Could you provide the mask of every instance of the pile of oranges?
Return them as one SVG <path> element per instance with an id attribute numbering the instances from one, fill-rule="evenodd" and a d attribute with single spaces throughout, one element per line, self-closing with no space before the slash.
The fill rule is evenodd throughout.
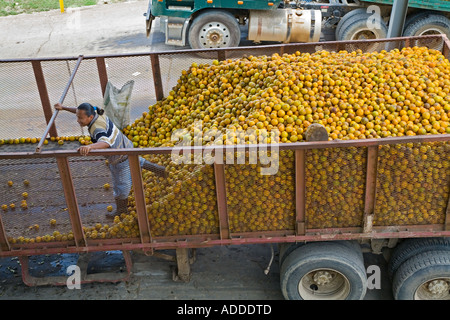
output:
<path id="1" fill-rule="evenodd" d="M 306 128 L 312 123 L 319 123 L 325 126 L 331 139 L 359 139 L 411 135 L 450 133 L 450 64 L 441 52 L 423 47 L 415 47 L 370 53 L 341 51 L 337 52 L 320 51 L 312 54 L 301 53 L 267 56 L 252 56 L 236 60 L 227 60 L 207 65 L 193 64 L 188 71 L 183 71 L 178 83 L 164 100 L 159 101 L 132 124 L 124 129 L 124 133 L 138 146 L 156 146 L 172 145 L 171 134 L 175 129 L 189 129 L 192 133 L 194 121 L 202 121 L 204 131 L 216 128 L 223 131 L 227 129 L 246 130 L 250 128 L 270 130 L 277 129 L 281 133 L 280 142 L 303 141 Z"/>
<path id="2" fill-rule="evenodd" d="M 341 51 L 333 52 L 300 53 L 266 56 L 250 56 L 236 60 L 214 61 L 209 65 L 192 64 L 189 70 L 184 71 L 168 97 L 156 103 L 130 126 L 124 128 L 124 133 L 139 147 L 174 146 L 178 141 L 171 136 L 176 129 L 186 129 L 194 142 L 198 120 L 202 123 L 203 144 L 240 144 L 255 143 L 251 136 L 237 136 L 231 141 L 209 139 L 211 133 L 232 130 L 239 132 L 279 130 L 276 142 L 288 143 L 305 141 L 305 133 L 310 124 L 319 123 L 325 127 L 331 140 L 362 139 L 450 133 L 450 64 L 441 52 L 423 47 L 415 47 L 370 53 Z M 308 151 L 306 173 L 306 219 L 308 228 L 341 227 L 361 226 L 364 207 L 366 148 L 346 148 Z M 226 166 L 227 195 L 230 230 L 234 232 L 293 229 L 295 208 L 293 173 L 293 154 L 281 156 L 279 175 L 264 177 L 259 174 L 260 164 Z M 169 167 L 171 174 L 167 181 L 156 181 L 152 174 L 147 179 L 149 220 L 158 235 L 194 234 L 205 231 L 199 227 L 206 221 L 212 221 L 218 229 L 217 214 L 214 210 L 215 190 L 212 183 L 196 192 L 198 171 L 172 166 L 170 160 L 160 158 L 153 160 Z M 429 223 L 435 221 L 403 212 L 394 215 L 403 217 L 401 221 L 383 212 L 375 223 L 379 225 Z M 380 212 L 396 199 L 398 193 L 392 193 L 389 200 L 381 194 L 377 197 Z M 448 168 L 448 153 L 442 151 L 440 161 Z M 441 194 L 446 195 L 445 184 L 435 183 Z M 388 155 L 380 155 L 381 161 L 389 161 Z M 391 184 L 391 189 L 400 190 L 401 185 Z M 207 212 L 202 220 L 195 215 Z M 190 194 L 200 194 L 196 202 Z M 443 180 L 448 179 L 448 173 L 442 172 Z M 187 205 L 179 200 L 187 198 Z M 159 200 L 164 193 L 164 201 Z"/>

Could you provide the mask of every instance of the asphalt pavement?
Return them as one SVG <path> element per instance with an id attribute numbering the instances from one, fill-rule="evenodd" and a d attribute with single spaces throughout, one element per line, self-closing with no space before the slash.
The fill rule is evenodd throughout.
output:
<path id="1" fill-rule="evenodd" d="M 65 12 L 61 13 L 59 9 L 37 13 L 0 17 L 0 59 L 62 57 L 83 55 L 151 52 L 168 50 L 164 44 L 163 33 L 159 32 L 159 23 L 154 24 L 152 33 L 148 39 L 146 35 L 144 14 L 147 10 L 149 0 L 135 0 L 125 2 L 104 4 L 101 0 L 98 5 L 75 8 L 65 8 Z M 171 47 L 171 50 L 183 50 L 185 47 Z"/>

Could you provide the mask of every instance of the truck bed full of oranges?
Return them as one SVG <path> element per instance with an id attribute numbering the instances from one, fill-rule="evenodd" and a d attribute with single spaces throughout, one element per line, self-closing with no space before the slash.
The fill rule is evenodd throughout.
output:
<path id="1" fill-rule="evenodd" d="M 173 146 L 178 140 L 172 139 L 172 133 L 179 129 L 187 129 L 194 143 L 199 130 L 197 123 L 201 121 L 202 144 L 241 144 L 261 142 L 253 132 L 278 131 L 276 141 L 270 141 L 264 134 L 262 142 L 293 142 L 304 141 L 304 133 L 311 123 L 320 123 L 328 130 L 330 140 L 378 138 L 414 135 L 450 133 L 450 64 L 441 52 L 423 47 L 415 47 L 387 51 L 366 53 L 355 51 L 300 53 L 266 56 L 250 56 L 236 60 L 214 61 L 210 64 L 199 65 L 195 63 L 181 75 L 177 84 L 166 99 L 159 101 L 124 131 L 136 146 Z M 364 203 L 366 148 L 348 148 L 325 151 L 307 151 L 306 210 L 307 227 L 312 228 L 361 226 Z M 409 161 L 410 169 L 405 171 L 406 165 L 380 170 L 378 176 L 382 184 L 390 183 L 391 191 L 378 185 L 376 225 L 442 223 L 449 190 L 449 147 L 447 143 L 437 146 L 433 159 L 415 158 Z M 293 176 L 294 159 L 291 151 L 280 155 L 280 169 L 278 174 L 271 178 L 260 176 L 257 165 L 226 165 L 227 197 L 230 232 L 294 229 L 295 204 Z M 197 206 L 181 215 L 178 209 L 180 198 L 176 196 L 162 200 L 161 193 L 173 194 L 172 181 L 196 179 L 200 171 L 192 170 L 185 176 L 177 168 L 170 179 L 153 189 L 152 205 L 148 206 L 150 219 L 156 233 L 189 234 L 198 232 L 197 221 L 212 221 L 217 232 L 218 220 L 214 206 L 206 205 L 207 199 L 215 199 L 214 183 L 197 197 Z M 424 213 L 419 216 L 404 205 L 395 208 L 388 214 L 389 206 L 407 198 L 425 199 L 420 206 Z M 401 179 L 413 179 L 418 185 L 426 180 L 434 188 L 418 188 L 401 192 L 404 183 Z M 380 153 L 382 167 L 387 163 L 395 162 L 399 154 L 392 154 L 382 149 Z M 413 152 L 426 152 L 436 146 L 429 144 L 425 151 L 418 145 L 405 146 Z M 152 159 L 172 168 L 169 158 Z M 184 192 L 198 194 L 186 185 Z M 223 132 L 223 139 L 217 139 L 215 132 Z M 430 201 L 430 191 L 438 201 Z M 161 203 L 165 211 L 161 221 Z M 393 181 L 389 174 L 400 176 Z M 155 187 L 152 176 L 148 184 Z M 231 140 L 229 132 L 235 132 Z M 426 171 L 420 161 L 425 162 Z"/>
<path id="2" fill-rule="evenodd" d="M 390 51 L 370 52 L 324 51 L 266 56 L 249 56 L 235 60 L 214 61 L 210 64 L 193 64 L 181 74 L 177 84 L 166 98 L 153 105 L 123 131 L 137 147 L 174 146 L 187 137 L 188 145 L 276 143 L 305 142 L 305 132 L 312 123 L 319 123 L 325 127 L 331 140 L 363 139 L 450 133 L 450 63 L 441 52 L 423 47 L 409 47 Z M 374 225 L 381 226 L 443 223 L 450 185 L 450 145 L 446 143 L 412 143 L 396 146 L 383 146 L 379 148 Z M 164 180 L 143 169 L 144 192 L 152 236 L 215 234 L 219 233 L 219 222 L 214 167 L 209 163 L 175 164 L 169 155 L 145 155 L 151 161 L 165 166 L 169 175 Z M 295 230 L 295 159 L 292 150 L 281 150 L 277 156 L 279 167 L 274 175 L 261 175 L 262 162 L 249 163 L 249 153 L 245 154 L 245 164 L 225 164 L 225 177 L 229 228 L 232 233 L 285 230 Z M 351 147 L 314 150 L 307 150 L 305 170 L 306 228 L 352 227 L 362 226 L 365 190 L 367 147 Z M 133 190 L 129 197 L 128 212 L 116 217 L 112 225 L 84 229 L 89 238 L 138 237 L 137 221 Z"/>

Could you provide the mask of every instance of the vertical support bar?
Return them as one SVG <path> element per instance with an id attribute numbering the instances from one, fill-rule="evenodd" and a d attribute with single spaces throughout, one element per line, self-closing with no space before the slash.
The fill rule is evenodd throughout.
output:
<path id="1" fill-rule="evenodd" d="M 47 124 L 49 124 L 52 118 L 52 114 L 53 114 L 47 89 L 45 79 L 41 65 L 41 61 L 35 60 L 31 61 L 36 81 L 41 102 L 43 108 L 44 114 Z M 56 137 L 57 133 L 56 128 L 53 123 L 49 130 L 50 136 Z"/>
<path id="2" fill-rule="evenodd" d="M 105 96 L 106 86 L 107 86 L 108 78 L 106 66 L 105 59 L 104 57 L 97 57 L 96 60 L 99 77 L 100 82 L 101 86 L 102 94 L 103 98 Z"/>
<path id="3" fill-rule="evenodd" d="M 390 17 L 389 29 L 388 30 L 387 38 L 400 37 L 402 34 L 408 8 L 408 0 L 394 0 Z"/>
<path id="4" fill-rule="evenodd" d="M 217 50 L 218 56 L 218 61 L 222 61 L 226 59 L 226 51 L 224 50 L 219 50 L 218 52 Z"/>
<path id="5" fill-rule="evenodd" d="M 375 201 L 376 191 L 376 178 L 377 174 L 378 152 L 378 146 L 372 146 L 368 147 L 367 160 L 366 181 L 365 200 L 364 212 L 363 225 L 363 232 L 368 233 L 372 232 Z"/>
<path id="6" fill-rule="evenodd" d="M 230 239 L 229 222 L 228 223 L 227 203 L 226 188 L 225 181 L 225 177 L 224 164 L 214 163 L 214 169 L 216 188 L 217 203 L 218 207 L 219 221 L 220 231 L 219 229 L 221 239 Z"/>
<path id="7" fill-rule="evenodd" d="M 6 236 L 6 231 L 5 233 L 4 225 L 0 214 L 0 251 L 10 251 L 10 246 Z"/>
<path id="8" fill-rule="evenodd" d="M 405 47 L 411 47 L 411 42 L 410 38 L 406 38 L 405 41 Z"/>
<path id="9" fill-rule="evenodd" d="M 446 210 L 445 219 L 444 230 L 446 231 L 450 231 L 450 193 L 449 191 L 448 201 Z"/>
<path id="10" fill-rule="evenodd" d="M 155 54 L 150 54 L 152 69 L 155 91 L 157 101 L 162 100 L 164 96 L 162 83 L 161 76 L 160 65 L 159 60 L 159 56 Z"/>
<path id="11" fill-rule="evenodd" d="M 305 181 L 305 149 L 300 149 L 295 151 L 295 185 L 296 213 L 296 235 L 305 235 Z"/>
<path id="12" fill-rule="evenodd" d="M 130 167 L 132 181 L 135 198 L 136 209 L 139 227 L 141 239 L 141 243 L 147 243 L 151 242 L 150 226 L 146 210 L 145 196 L 143 186 L 141 169 L 138 155 L 128 155 L 128 159 Z"/>
<path id="13" fill-rule="evenodd" d="M 305 210 L 306 212 L 305 203 L 305 196 L 306 192 L 305 175 L 306 150 L 295 150 L 295 167 L 296 171 L 295 175 L 296 181 L 296 223 L 297 231 L 296 229 L 298 235 L 304 235 L 306 227 L 305 224 Z M 324 126 L 317 123 L 313 123 L 306 130 L 304 135 L 307 142 L 320 141 L 328 141 L 329 136 L 328 132 Z"/>
<path id="14" fill-rule="evenodd" d="M 71 173 L 67 157 L 57 157 L 56 159 L 60 175 L 65 197 L 66 202 L 68 209 L 72 227 L 75 243 L 77 247 L 81 246 L 85 246 L 87 242 L 82 228 L 82 224 L 78 205 L 75 191 L 74 187 Z"/>
<path id="15" fill-rule="evenodd" d="M 450 57 L 450 42 L 446 35 L 445 34 L 441 34 L 442 38 L 444 45 L 443 44 L 442 54 L 443 54 L 445 58 L 449 59 Z"/>

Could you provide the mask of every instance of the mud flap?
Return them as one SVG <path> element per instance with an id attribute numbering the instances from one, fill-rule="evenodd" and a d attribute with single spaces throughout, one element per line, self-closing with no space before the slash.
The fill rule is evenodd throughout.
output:
<path id="1" fill-rule="evenodd" d="M 151 32 L 152 22 L 153 21 L 155 17 L 151 15 L 151 9 L 152 1 L 150 0 L 147 12 L 143 15 L 146 16 L 146 34 L 147 38 L 149 37 Z"/>

